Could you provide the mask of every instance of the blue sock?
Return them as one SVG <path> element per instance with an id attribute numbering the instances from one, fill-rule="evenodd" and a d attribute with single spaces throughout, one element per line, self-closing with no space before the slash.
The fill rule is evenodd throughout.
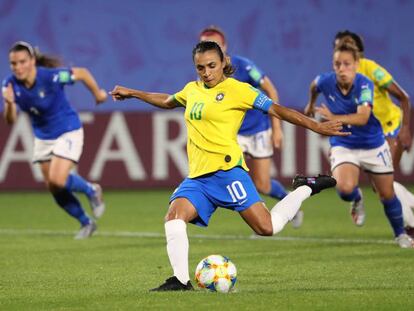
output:
<path id="1" fill-rule="evenodd" d="M 351 193 L 345 193 L 338 191 L 337 192 L 341 199 L 348 202 L 357 202 L 361 200 L 361 196 L 358 185 L 357 187 L 355 187 Z"/>
<path id="2" fill-rule="evenodd" d="M 86 194 L 89 198 L 94 194 L 94 190 L 92 186 L 92 185 L 79 175 L 78 174 L 70 173 L 67 179 L 66 183 L 65 188 L 71 192 L 80 192 Z"/>
<path id="3" fill-rule="evenodd" d="M 69 191 L 66 189 L 62 189 L 62 190 L 58 192 L 53 194 L 53 198 L 54 197 L 57 204 L 61 207 L 70 215 L 78 220 L 81 224 L 83 226 L 90 223 L 90 219 L 89 218 L 85 213 L 80 203 L 76 197 Z"/>
<path id="4" fill-rule="evenodd" d="M 279 200 L 282 200 L 287 194 L 286 190 L 280 182 L 274 179 L 272 179 L 271 182 L 271 189 L 269 194 L 268 195 Z"/>
<path id="5" fill-rule="evenodd" d="M 401 204 L 398 198 L 394 195 L 394 197 L 388 200 L 382 200 L 382 201 L 384 208 L 385 213 L 393 229 L 394 233 L 396 237 L 403 233 L 404 233 L 404 225 L 402 213 L 402 209 Z"/>

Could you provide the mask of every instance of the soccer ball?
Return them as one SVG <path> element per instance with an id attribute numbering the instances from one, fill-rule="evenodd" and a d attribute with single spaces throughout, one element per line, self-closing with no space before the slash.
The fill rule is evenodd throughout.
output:
<path id="1" fill-rule="evenodd" d="M 229 292 L 234 286 L 236 282 L 237 278 L 237 271 L 235 265 L 231 262 L 229 258 L 221 255 L 211 255 L 199 261 L 201 262 L 197 266 L 195 273 L 195 279 L 198 287 L 205 288 L 211 291 L 225 293 Z"/>

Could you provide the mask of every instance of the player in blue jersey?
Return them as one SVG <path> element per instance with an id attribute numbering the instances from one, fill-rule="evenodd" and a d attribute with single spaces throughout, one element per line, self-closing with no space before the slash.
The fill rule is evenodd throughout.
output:
<path id="1" fill-rule="evenodd" d="M 102 188 L 97 184 L 91 184 L 76 173 L 71 172 L 81 155 L 83 146 L 83 129 L 78 115 L 70 105 L 64 93 L 64 86 L 72 84 L 76 81 L 82 81 L 95 98 L 97 103 L 105 101 L 107 97 L 106 92 L 99 88 L 95 80 L 88 70 L 84 68 L 56 68 L 60 63 L 59 59 L 41 54 L 27 42 L 19 41 L 12 46 L 9 52 L 9 58 L 12 75 L 3 80 L 2 93 L 4 101 L 4 118 L 8 124 L 14 123 L 17 117 L 17 107 L 29 115 L 34 133 L 34 148 L 33 163 L 39 163 L 46 185 L 53 196 L 57 204 L 81 223 L 81 229 L 74 238 L 83 239 L 91 236 L 96 229 L 96 222 L 86 214 L 79 201 L 73 193 L 78 192 L 85 193 L 90 202 L 95 218 L 99 218 L 104 211 L 105 206 L 102 200 Z"/>
<path id="2" fill-rule="evenodd" d="M 273 148 L 279 149 L 282 147 L 283 137 L 280 120 L 253 109 L 246 112 L 245 117 L 238 133 L 238 141 L 244 152 L 250 159 L 249 166 L 250 170 L 250 174 L 257 189 L 261 193 L 280 200 L 286 196 L 287 192 L 280 182 L 270 176 L 271 163 L 273 155 Z M 244 57 L 237 55 L 231 55 L 227 54 L 235 70 L 233 77 L 239 81 L 248 83 L 254 87 L 260 89 L 270 98 L 275 102 L 279 102 L 278 93 L 270 78 L 263 73 L 252 61 Z M 218 26 L 212 25 L 201 31 L 199 37 L 200 41 L 212 41 L 218 43 L 225 54 L 227 51 L 227 39 L 225 34 Z M 296 228 L 301 226 L 303 218 L 303 211 L 299 210 L 297 215 L 292 220 L 292 225 Z"/>
<path id="3" fill-rule="evenodd" d="M 351 202 L 353 208 L 362 201 L 362 194 L 358 185 L 361 168 L 368 173 L 375 187 L 383 205 L 385 213 L 393 229 L 396 241 L 401 248 L 413 248 L 413 241 L 406 233 L 404 228 L 401 203 L 395 195 L 393 187 L 393 165 L 389 146 L 384 137 L 380 122 L 375 118 L 372 111 L 374 86 L 371 80 L 357 72 L 359 62 L 359 55 L 357 47 L 350 42 L 345 41 L 335 47 L 333 58 L 333 65 L 334 71 L 320 75 L 311 83 L 310 92 L 310 99 L 306 109 L 307 115 L 317 111 L 325 120 L 338 120 L 347 125 L 347 130 L 351 132 L 351 136 L 341 137 L 330 137 L 330 157 L 332 174 L 337 180 L 337 190 L 339 195 L 343 200 Z M 324 95 L 327 102 L 319 107 L 314 107 L 319 93 Z"/>
<path id="4" fill-rule="evenodd" d="M 373 113 L 380 122 L 382 126 L 385 137 L 389 144 L 393 160 L 394 168 L 399 167 L 402 154 L 405 151 L 409 151 L 412 141 L 410 130 L 410 99 L 407 92 L 398 84 L 390 73 L 380 65 L 364 56 L 364 46 L 363 39 L 356 33 L 347 30 L 336 33 L 333 46 L 345 40 L 349 40 L 354 43 L 357 47 L 361 57 L 358 72 L 366 76 L 372 80 L 374 84 L 374 101 L 375 103 Z M 414 239 L 414 194 L 399 182 L 394 181 L 394 190 L 402 205 L 404 222 L 406 232 Z M 365 212 L 363 204 L 359 204 L 360 209 L 355 210 L 358 218 L 365 218 Z M 394 103 L 395 99 L 399 105 Z"/>

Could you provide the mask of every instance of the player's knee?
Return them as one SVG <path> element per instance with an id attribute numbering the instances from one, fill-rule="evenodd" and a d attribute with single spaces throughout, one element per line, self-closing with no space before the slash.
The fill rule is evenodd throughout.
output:
<path id="1" fill-rule="evenodd" d="M 336 187 L 339 193 L 349 194 L 352 193 L 356 185 L 354 183 L 346 181 L 337 181 L 337 183 Z"/>
<path id="2" fill-rule="evenodd" d="M 382 190 L 378 191 L 378 194 L 381 200 L 392 200 L 390 199 L 394 198 L 395 194 L 393 190 L 394 189 L 380 189 Z"/>
<path id="3" fill-rule="evenodd" d="M 47 184 L 49 191 L 53 193 L 59 192 L 61 190 L 65 187 L 65 182 L 63 182 L 57 179 L 49 179 L 48 183 Z"/>
<path id="4" fill-rule="evenodd" d="M 257 228 L 255 228 L 255 233 L 261 236 L 272 236 L 273 234 L 273 228 L 271 224 L 269 225 L 262 225 Z"/>
<path id="5" fill-rule="evenodd" d="M 259 192 L 263 194 L 267 194 L 270 192 L 271 188 L 270 180 L 265 180 L 258 178 L 253 180 L 256 187 L 258 191 Z"/>

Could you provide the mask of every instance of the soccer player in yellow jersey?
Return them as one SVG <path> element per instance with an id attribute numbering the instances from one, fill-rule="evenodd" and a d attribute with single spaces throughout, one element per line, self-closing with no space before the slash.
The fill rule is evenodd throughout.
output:
<path id="1" fill-rule="evenodd" d="M 374 61 L 364 57 L 364 44 L 360 35 L 350 31 L 346 30 L 337 33 L 334 42 L 335 47 L 341 42 L 349 40 L 357 46 L 360 53 L 360 62 L 358 72 L 366 76 L 374 82 L 374 102 L 373 111 L 375 116 L 381 123 L 385 137 L 389 144 L 393 162 L 395 169 L 399 165 L 403 151 L 411 149 L 412 139 L 410 131 L 410 101 L 407 92 L 396 82 L 391 74 L 384 68 Z M 394 181 L 394 189 L 397 196 L 402 204 L 404 219 L 407 233 L 414 238 L 414 215 L 412 210 L 414 207 L 414 195 L 399 183 Z M 365 213 L 363 205 L 361 200 L 361 204 L 355 206 L 355 216 L 360 219 L 365 219 Z M 399 106 L 392 101 L 391 96 L 399 101 Z"/>
<path id="2" fill-rule="evenodd" d="M 193 50 L 193 61 L 200 80 L 188 83 L 181 91 L 172 96 L 160 93 L 152 93 L 116 86 L 110 93 L 116 101 L 128 98 L 136 98 L 158 107 L 166 109 L 185 107 L 184 115 L 188 132 L 187 150 L 189 165 L 189 174 L 171 196 L 169 209 L 165 218 L 165 228 L 167 244 L 167 251 L 174 274 L 153 291 L 179 291 L 192 290 L 188 268 L 188 253 L 189 245 L 186 228 L 189 222 L 202 226 L 207 226 L 211 216 L 218 207 L 222 207 L 237 211 L 249 226 L 259 235 L 268 236 L 278 233 L 297 212 L 305 199 L 323 189 L 335 186 L 336 182 L 332 177 L 324 175 L 313 177 L 296 176 L 293 183 L 294 190 L 269 211 L 261 199 L 248 173 L 242 151 L 237 141 L 237 134 L 247 109 L 259 109 L 279 118 L 325 135 L 338 135 L 345 136 L 350 134 L 342 131 L 342 122 L 334 121 L 319 123 L 298 112 L 272 102 L 267 96 L 248 84 L 240 82 L 230 77 L 234 70 L 217 43 L 208 40 L 197 44 Z"/>

